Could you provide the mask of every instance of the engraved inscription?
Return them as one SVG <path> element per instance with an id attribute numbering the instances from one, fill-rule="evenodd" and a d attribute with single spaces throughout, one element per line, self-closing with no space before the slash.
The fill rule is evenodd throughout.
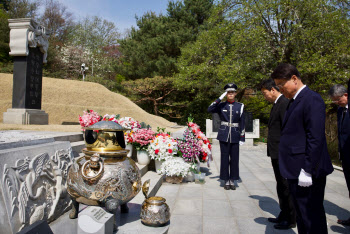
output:
<path id="1" fill-rule="evenodd" d="M 27 58 L 28 59 L 27 88 L 27 93 L 30 95 L 27 95 L 26 100 L 26 108 L 35 109 L 41 109 L 41 104 L 42 82 L 42 56 L 43 56 L 39 48 L 29 48 L 30 53 L 29 54 Z"/>

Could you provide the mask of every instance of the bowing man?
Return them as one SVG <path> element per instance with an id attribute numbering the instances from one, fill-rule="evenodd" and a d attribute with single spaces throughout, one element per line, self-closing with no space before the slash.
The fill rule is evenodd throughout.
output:
<path id="1" fill-rule="evenodd" d="M 281 132 L 282 125 L 284 118 L 285 112 L 288 105 L 289 101 L 286 97 L 281 94 L 273 79 L 269 79 L 262 82 L 260 88 L 263 95 L 265 99 L 273 104 L 270 114 L 268 124 L 267 152 L 267 155 L 271 158 L 271 162 L 273 169 L 276 181 L 277 186 L 276 187 L 279 201 L 279 205 L 281 210 L 277 218 L 268 218 L 268 222 L 276 223 L 274 226 L 275 229 L 288 229 L 296 227 L 296 216 L 292 198 L 289 191 L 288 184 L 287 180 L 282 176 L 279 169 L 278 150 Z"/>
<path id="2" fill-rule="evenodd" d="M 225 92 L 215 101 L 208 107 L 208 112 L 214 113 L 218 113 L 221 121 L 217 138 L 220 142 L 221 159 L 220 172 L 220 179 L 225 181 L 224 190 L 235 190 L 236 188 L 234 181 L 239 179 L 239 146 L 244 144 L 245 140 L 245 129 L 244 104 L 235 101 L 237 87 L 234 83 L 230 83 L 224 86 Z M 227 95 L 227 102 L 221 102 L 221 100 Z"/>
<path id="3" fill-rule="evenodd" d="M 341 161 L 344 175 L 349 193 L 350 198 L 350 121 L 348 107 L 348 96 L 347 89 L 343 85 L 337 84 L 332 87 L 329 91 L 329 95 L 333 102 L 339 106 L 337 113 L 338 138 L 338 147 L 339 157 Z M 343 225 L 350 226 L 350 218 L 346 220 L 338 220 L 338 223 Z"/>
<path id="4" fill-rule="evenodd" d="M 328 233 L 325 212 L 323 204 L 326 181 L 326 176 L 334 171 L 328 151 L 325 134 L 325 105 L 321 96 L 304 85 L 297 68 L 290 64 L 279 64 L 271 75 L 282 94 L 290 100 L 285 115 L 282 126 L 279 148 L 279 162 L 280 172 L 283 177 L 287 179 L 290 192 L 292 196 L 297 215 L 297 227 L 299 233 L 315 233 L 319 234 Z"/>

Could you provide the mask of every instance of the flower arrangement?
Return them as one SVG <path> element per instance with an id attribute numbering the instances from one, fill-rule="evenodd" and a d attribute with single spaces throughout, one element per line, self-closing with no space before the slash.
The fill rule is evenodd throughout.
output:
<path id="1" fill-rule="evenodd" d="M 189 118 L 188 123 L 188 127 L 185 131 L 182 139 L 177 139 L 178 143 L 179 151 L 178 155 L 182 157 L 185 161 L 191 164 L 192 171 L 196 171 L 196 164 L 200 162 L 207 162 L 209 167 L 209 159 L 211 159 L 211 146 L 209 141 L 203 132 L 201 132 L 199 126 L 193 122 L 193 118 Z"/>
<path id="2" fill-rule="evenodd" d="M 200 147 L 200 151 L 201 153 L 199 159 L 199 161 L 204 162 L 208 162 L 209 157 L 211 160 L 211 145 L 208 139 L 202 131 L 200 131 L 200 127 L 197 124 L 193 123 L 193 119 L 189 119 L 188 126 L 189 129 L 193 134 L 197 140 Z"/>
<path id="3" fill-rule="evenodd" d="M 132 144 L 134 140 L 134 136 L 132 135 L 134 135 L 134 131 L 130 130 L 129 130 L 124 133 L 125 143 L 128 144 Z"/>
<path id="4" fill-rule="evenodd" d="M 172 157 L 176 154 L 177 154 L 178 149 L 178 145 L 176 140 L 172 138 L 169 134 L 164 133 L 161 133 L 157 134 L 154 140 L 152 140 L 147 150 L 151 158 L 152 159 L 156 160 L 161 161 L 167 160 L 168 158 Z"/>
<path id="5" fill-rule="evenodd" d="M 184 137 L 185 138 L 176 140 L 178 141 L 179 155 L 187 162 L 191 163 L 196 163 L 200 161 L 201 147 L 197 139 L 194 135 L 190 130 L 191 129 L 187 128 L 184 133 Z"/>
<path id="6" fill-rule="evenodd" d="M 111 115 L 107 114 L 103 116 L 102 121 L 112 121 L 118 123 L 118 120 L 120 116 L 119 114 L 115 115 Z"/>
<path id="7" fill-rule="evenodd" d="M 86 110 L 88 111 L 83 111 L 83 115 L 81 117 L 79 114 L 79 122 L 82 127 L 87 127 L 96 123 L 100 121 L 101 120 L 101 116 L 96 112 L 92 110 Z"/>
<path id="8" fill-rule="evenodd" d="M 127 129 L 134 130 L 141 128 L 141 126 L 139 122 L 131 117 L 123 117 L 119 119 L 118 122 L 122 127 Z"/>
<path id="9" fill-rule="evenodd" d="M 183 177 L 187 175 L 190 169 L 190 165 L 183 160 L 182 158 L 176 157 L 170 157 L 172 158 L 168 158 L 165 162 L 162 163 L 161 167 L 160 172 L 162 175 L 171 176 L 181 176 Z"/>
<path id="10" fill-rule="evenodd" d="M 147 150 L 147 148 L 151 142 L 155 137 L 155 133 L 153 130 L 149 129 L 138 129 L 132 133 L 132 145 L 138 150 Z"/>

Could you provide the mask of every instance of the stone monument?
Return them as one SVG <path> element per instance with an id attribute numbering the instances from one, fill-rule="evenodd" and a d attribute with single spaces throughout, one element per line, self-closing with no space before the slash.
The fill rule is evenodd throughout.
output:
<path id="1" fill-rule="evenodd" d="M 29 18 L 21 18 L 19 19 L 9 19 L 10 35 L 10 55 L 14 56 L 13 90 L 12 103 L 12 108 L 3 113 L 3 122 L 10 124 L 48 124 L 48 114 L 43 110 L 41 110 L 42 94 L 42 71 L 43 63 L 46 63 L 48 44 L 48 31 L 43 27 L 39 25 L 33 20 Z"/>

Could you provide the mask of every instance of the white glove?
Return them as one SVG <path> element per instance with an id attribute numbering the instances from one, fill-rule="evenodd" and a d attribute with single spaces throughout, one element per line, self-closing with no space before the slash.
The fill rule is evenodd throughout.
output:
<path id="1" fill-rule="evenodd" d="M 221 101 L 227 94 L 227 92 L 224 92 L 219 98 Z"/>
<path id="2" fill-rule="evenodd" d="M 244 145 L 245 142 L 241 141 L 239 141 L 239 145 Z"/>
<path id="3" fill-rule="evenodd" d="M 303 170 L 305 169 L 301 169 L 300 176 L 299 174 L 298 181 L 299 179 L 298 185 L 302 187 L 308 187 L 312 185 L 312 178 L 311 174 L 308 173 Z"/>

